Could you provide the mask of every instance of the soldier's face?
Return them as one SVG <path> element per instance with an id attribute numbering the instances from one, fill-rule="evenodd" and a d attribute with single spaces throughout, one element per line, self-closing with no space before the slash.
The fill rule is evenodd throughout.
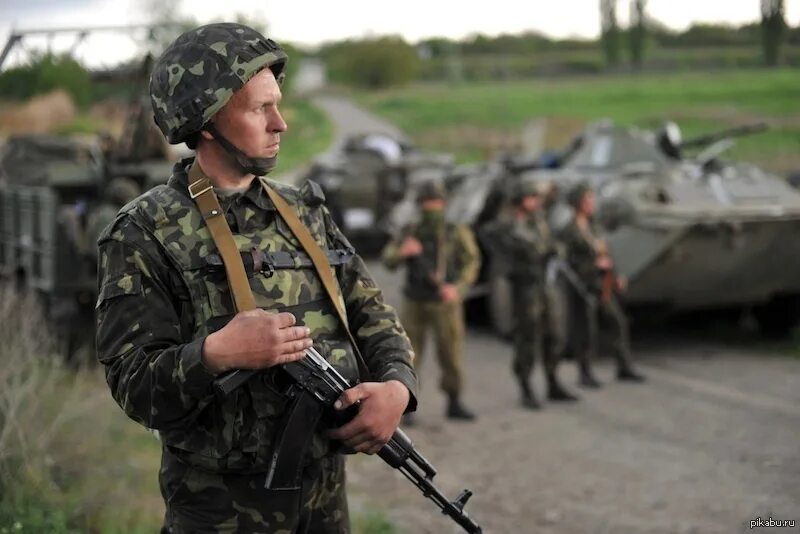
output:
<path id="1" fill-rule="evenodd" d="M 522 206 L 524 211 L 531 213 L 539 209 L 541 205 L 541 200 L 539 196 L 528 195 L 522 198 Z"/>
<path id="2" fill-rule="evenodd" d="M 422 201 L 421 205 L 422 211 L 443 211 L 445 207 L 446 203 L 444 199 L 433 198 L 435 199 L 429 199 Z"/>
<path id="3" fill-rule="evenodd" d="M 215 115 L 214 122 L 221 133 L 234 145 L 250 157 L 275 157 L 280 149 L 280 134 L 288 129 L 278 108 L 282 97 L 279 85 L 270 69 L 266 68 L 252 78 L 243 88 L 236 92 L 227 104 Z"/>
<path id="4" fill-rule="evenodd" d="M 586 215 L 593 215 L 595 211 L 595 196 L 593 192 L 588 192 L 584 194 L 581 200 L 581 205 L 580 203 L 581 211 Z"/>

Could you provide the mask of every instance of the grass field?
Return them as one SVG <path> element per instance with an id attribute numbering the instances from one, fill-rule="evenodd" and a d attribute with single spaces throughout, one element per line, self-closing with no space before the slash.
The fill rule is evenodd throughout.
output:
<path id="1" fill-rule="evenodd" d="M 770 122 L 771 130 L 760 135 L 739 139 L 731 154 L 734 158 L 752 160 L 782 174 L 800 168 L 800 71 L 789 69 L 776 70 L 749 70 L 648 75 L 605 76 L 454 85 L 448 84 L 427 84 L 376 93 L 361 93 L 353 95 L 359 102 L 398 125 L 426 149 L 453 151 L 461 161 L 476 160 L 515 139 L 522 125 L 531 118 L 547 117 L 552 129 L 547 133 L 553 148 L 557 148 L 588 121 L 609 118 L 622 123 L 654 127 L 667 118 L 678 121 L 683 129 L 685 137 L 745 123 L 764 120 Z"/>
<path id="2" fill-rule="evenodd" d="M 333 127 L 325 114 L 306 100 L 295 100 L 287 98 L 281 108 L 284 118 L 288 125 L 288 130 L 282 137 L 279 161 L 279 171 L 284 172 L 311 161 L 317 154 L 328 149 L 333 140 Z"/>

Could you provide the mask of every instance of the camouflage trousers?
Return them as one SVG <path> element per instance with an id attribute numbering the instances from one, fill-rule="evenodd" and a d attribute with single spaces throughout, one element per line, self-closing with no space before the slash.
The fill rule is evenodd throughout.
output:
<path id="1" fill-rule="evenodd" d="M 248 533 L 279 534 L 345 534 L 350 531 L 345 486 L 345 461 L 342 455 L 330 455 L 306 467 L 302 477 L 302 487 L 297 490 L 277 490 L 265 488 L 266 474 L 224 474 L 208 472 L 185 464 L 164 448 L 159 479 L 161 490 L 166 506 L 166 512 L 162 534 Z"/>
<path id="2" fill-rule="evenodd" d="M 553 307 L 544 288 L 539 284 L 531 283 L 513 285 L 513 300 L 514 320 L 513 331 L 514 353 L 512 368 L 515 375 L 521 380 L 528 380 L 537 360 L 541 362 L 547 376 L 554 376 L 559 359 L 559 354 L 555 347 Z"/>
<path id="3" fill-rule="evenodd" d="M 600 342 L 600 329 L 601 325 L 609 329 L 613 346 L 614 354 L 618 368 L 628 368 L 631 363 L 630 336 L 628 321 L 627 317 L 616 295 L 612 294 L 608 300 L 604 302 L 598 296 L 588 302 L 573 290 L 571 297 L 571 321 L 572 346 L 578 364 L 583 367 L 589 367 L 597 354 Z"/>
<path id="4" fill-rule="evenodd" d="M 415 353 L 414 366 L 418 372 L 421 367 L 428 334 L 432 329 L 434 336 L 437 356 L 441 371 L 440 380 L 440 389 L 449 395 L 457 396 L 461 393 L 462 381 L 461 361 L 465 334 L 463 304 L 459 302 L 419 301 L 406 298 L 401 309 L 401 321 L 408 335 Z"/>

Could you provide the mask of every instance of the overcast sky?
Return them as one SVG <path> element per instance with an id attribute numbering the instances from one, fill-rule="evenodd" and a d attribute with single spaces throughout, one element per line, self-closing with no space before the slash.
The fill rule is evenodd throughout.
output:
<path id="1" fill-rule="evenodd" d="M 224 0 L 180 0 L 180 12 L 194 17 L 200 23 L 234 17 L 238 13 L 267 22 L 270 36 L 277 40 L 312 45 L 327 41 L 368 35 L 399 34 L 411 41 L 434 36 L 458 38 L 477 33 L 492 35 L 533 30 L 555 37 L 593 37 L 599 34 L 598 0 L 494 0 L 475 2 L 448 0 L 405 0 L 401 3 L 376 0 Z M 0 0 L 0 38 L 3 44 L 12 28 L 19 29 L 131 24 L 151 21 L 145 0 Z M 759 0 L 648 0 L 649 15 L 674 29 L 683 29 L 695 22 L 719 22 L 738 24 L 759 20 Z M 120 35 L 98 34 L 85 41 L 76 51 L 77 55 L 91 66 L 110 65 L 131 57 L 136 53 L 136 41 Z M 800 0 L 785 0 L 787 20 L 793 26 L 800 25 Z M 52 41 L 53 49 L 62 50 L 71 46 L 73 39 L 66 36 Z M 619 0 L 618 14 L 623 24 L 628 18 L 628 0 Z M 42 47 L 45 40 L 29 41 L 30 48 Z M 22 54 L 18 52 L 11 60 L 18 60 Z"/>

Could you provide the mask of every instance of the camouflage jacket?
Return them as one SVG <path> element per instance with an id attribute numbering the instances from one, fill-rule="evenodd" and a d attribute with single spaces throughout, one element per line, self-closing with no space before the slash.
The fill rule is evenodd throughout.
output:
<path id="1" fill-rule="evenodd" d="M 506 270 L 510 279 L 516 283 L 544 283 L 547 261 L 558 253 L 558 245 L 543 214 L 537 212 L 524 218 L 516 218 L 512 221 L 505 224 L 503 228 L 493 233 L 497 249 L 502 251 L 503 259 L 507 264 Z"/>
<path id="2" fill-rule="evenodd" d="M 396 239 L 392 241 L 385 247 L 382 257 L 387 268 L 394 269 L 404 262 L 407 268 L 403 291 L 406 297 L 415 300 L 434 301 L 439 299 L 439 286 L 441 282 L 454 284 L 463 298 L 477 278 L 481 266 L 480 253 L 471 230 L 467 226 L 429 220 L 424 217 L 419 223 L 410 226 Z M 420 255 L 404 259 L 400 254 L 400 248 L 404 239 L 410 236 L 414 237 L 422 243 L 423 250 Z"/>
<path id="3" fill-rule="evenodd" d="M 602 286 L 602 272 L 597 268 L 598 248 L 602 242 L 599 231 L 595 223 L 591 222 L 587 229 L 581 229 L 574 219 L 561 230 L 560 237 L 565 247 L 567 262 L 590 291 L 599 292 Z"/>
<path id="4" fill-rule="evenodd" d="M 277 429 L 288 402 L 279 385 L 279 368 L 263 371 L 227 398 L 211 387 L 215 377 L 202 365 L 201 352 L 205 336 L 223 327 L 235 313 L 224 271 L 208 263 L 216 248 L 198 210 L 187 191 L 186 169 L 191 159 L 177 164 L 167 185 L 154 188 L 126 206 L 100 238 L 97 350 L 114 398 L 131 418 L 147 427 L 157 429 L 164 445 L 186 462 L 219 472 L 258 472 L 265 469 Z M 335 268 L 340 292 L 346 308 L 351 329 L 375 381 L 400 380 L 412 393 L 409 409 L 415 409 L 416 379 L 411 363 L 411 346 L 394 310 L 386 304 L 360 257 L 354 254 L 348 262 Z M 289 311 L 311 329 L 316 346 L 352 382 L 358 375 L 356 359 L 315 270 L 307 267 L 248 272 L 257 306 L 272 311 Z M 219 199 L 240 250 L 287 251 L 293 258 L 302 249 L 256 179 L 246 192 Z M 269 182 L 295 209 L 323 249 L 353 249 L 330 218 L 319 189 L 307 185 L 300 189 L 273 182 Z M 319 428 L 312 443 L 312 456 L 318 458 L 330 453 L 331 447 Z"/>

